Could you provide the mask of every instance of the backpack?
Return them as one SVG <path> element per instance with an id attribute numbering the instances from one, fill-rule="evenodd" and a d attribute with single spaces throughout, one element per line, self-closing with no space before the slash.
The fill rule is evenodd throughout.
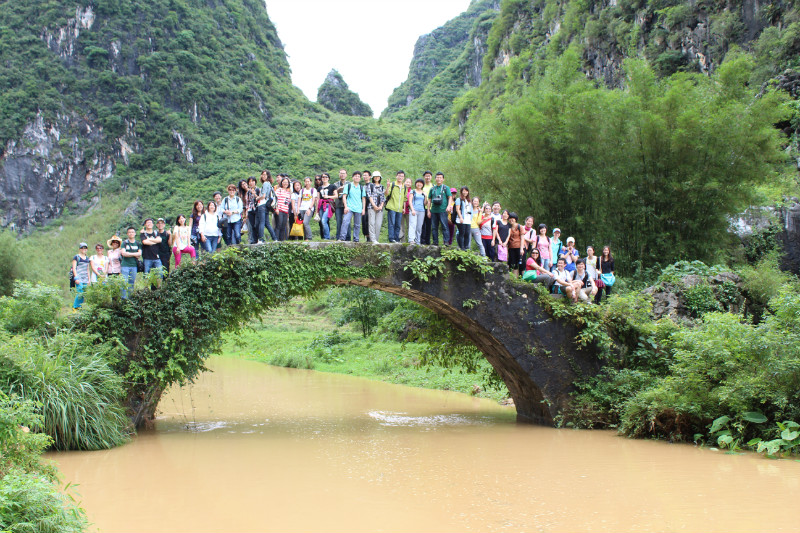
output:
<path id="1" fill-rule="evenodd" d="M 71 265 L 70 264 L 68 277 L 69 281 L 69 285 L 71 289 L 76 287 L 75 277 L 73 269 Z"/>

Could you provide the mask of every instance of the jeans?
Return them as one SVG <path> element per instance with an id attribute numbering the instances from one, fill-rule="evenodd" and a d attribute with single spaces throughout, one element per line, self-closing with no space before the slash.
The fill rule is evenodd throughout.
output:
<path id="1" fill-rule="evenodd" d="M 276 231 L 274 230 L 270 220 L 271 217 L 269 212 L 265 210 L 264 222 L 264 226 L 273 241 L 277 241 Z"/>
<path id="2" fill-rule="evenodd" d="M 84 297 L 83 294 L 88 284 L 82 283 L 76 283 L 76 296 L 74 300 L 73 307 L 75 309 L 81 308 L 84 301 Z"/>
<path id="3" fill-rule="evenodd" d="M 408 218 L 409 218 L 408 233 L 408 242 L 411 243 L 420 244 L 424 221 L 426 218 L 425 210 L 416 211 L 416 214 L 409 213 Z"/>
<path id="4" fill-rule="evenodd" d="M 226 237 L 225 242 L 229 245 L 235 245 L 241 243 L 241 235 L 242 219 L 236 222 L 229 222 L 226 228 Z"/>
<path id="5" fill-rule="evenodd" d="M 448 222 L 447 222 L 449 233 L 449 239 L 444 239 L 444 241 L 448 241 L 444 244 L 452 245 L 456 232 L 455 224 L 451 221 L 450 220 L 448 215 Z"/>
<path id="6" fill-rule="evenodd" d="M 478 247 L 479 252 L 481 256 L 485 256 L 486 252 L 483 245 L 479 228 L 470 228 L 470 234 L 471 238 L 475 241 Z M 469 250 L 469 242 L 467 248 Z"/>
<path id="7" fill-rule="evenodd" d="M 398 235 L 397 242 L 402 242 L 405 237 L 405 230 L 408 225 L 408 214 L 401 214 L 399 226 L 399 231 Z"/>
<path id="8" fill-rule="evenodd" d="M 545 269 L 550 270 L 552 265 L 551 264 L 551 259 L 542 259 L 541 262 L 541 266 Z"/>
<path id="9" fill-rule="evenodd" d="M 137 271 L 137 266 L 121 266 L 121 274 L 124 279 L 128 282 L 128 289 L 123 288 L 122 293 L 122 297 L 126 300 L 133 291 L 138 269 Z"/>
<path id="10" fill-rule="evenodd" d="M 447 245 L 448 241 L 451 242 L 449 229 L 448 228 L 448 212 L 442 212 L 440 213 L 431 213 L 432 235 L 432 244 L 438 247 L 439 243 L 438 232 L 440 223 L 442 227 L 443 245 Z"/>
<path id="11" fill-rule="evenodd" d="M 329 212 L 327 207 L 323 207 L 321 214 L 321 218 L 320 222 L 321 228 L 322 233 L 321 234 L 323 239 L 327 240 L 331 240 L 330 231 L 330 221 Z"/>
<path id="12" fill-rule="evenodd" d="M 151 269 L 155 269 L 158 271 L 159 277 L 163 277 L 163 266 L 161 261 L 159 257 L 159 259 L 143 259 L 144 265 L 144 272 L 145 274 L 149 273 Z"/>
<path id="13" fill-rule="evenodd" d="M 353 242 L 359 242 L 359 236 L 361 228 L 361 213 L 354 213 L 353 211 L 349 211 L 343 215 L 342 226 L 340 231 L 338 240 L 343 241 L 345 240 L 345 233 L 350 233 L 350 222 L 353 218 L 353 226 L 352 230 Z"/>
<path id="14" fill-rule="evenodd" d="M 278 219 L 276 231 L 278 241 L 283 241 L 287 240 L 289 231 L 288 227 L 289 221 L 289 212 L 278 212 Z"/>
<path id="15" fill-rule="evenodd" d="M 598 288 L 598 290 L 595 296 L 594 301 L 596 304 L 600 304 L 602 300 L 603 291 L 605 291 L 606 297 L 609 297 L 612 293 L 612 289 L 614 288 L 607 285 L 606 285 L 602 288 Z"/>
<path id="16" fill-rule="evenodd" d="M 468 250 L 470 246 L 470 242 L 471 230 L 470 224 L 459 223 L 458 225 L 457 244 L 460 249 L 464 250 Z"/>
<path id="17" fill-rule="evenodd" d="M 368 218 L 369 240 L 374 243 L 378 243 L 382 226 L 384 214 L 384 208 L 376 212 L 372 207 L 368 207 Z"/>
<path id="18" fill-rule="evenodd" d="M 388 224 L 388 239 L 390 243 L 394 243 L 399 242 L 400 238 L 400 227 L 402 220 L 402 213 L 388 209 L 387 208 Z"/>
<path id="19" fill-rule="evenodd" d="M 335 210 L 336 218 L 336 224 L 337 228 L 336 232 L 336 236 L 338 239 L 343 225 L 344 217 L 344 207 L 338 208 L 338 206 Z M 347 230 L 346 240 L 349 241 L 351 240 L 351 230 L 348 223 Z"/>
<path id="20" fill-rule="evenodd" d="M 311 223 L 313 220 L 313 212 L 309 215 L 308 210 L 304 210 L 302 214 L 302 219 L 304 230 L 304 236 L 305 240 L 312 240 L 313 236 L 311 228 Z"/>
<path id="21" fill-rule="evenodd" d="M 260 241 L 263 241 L 263 232 L 265 223 L 266 211 L 266 205 L 256 206 L 256 209 L 248 212 L 248 218 L 250 225 L 249 240 L 250 244 L 255 244 Z"/>
<path id="22" fill-rule="evenodd" d="M 217 248 L 220 237 L 218 236 L 206 236 L 206 241 L 202 243 L 205 251 L 209 253 L 215 252 Z"/>
<path id="23" fill-rule="evenodd" d="M 222 239 L 226 246 L 230 246 L 230 237 L 228 229 L 230 225 L 229 223 L 225 222 L 221 230 L 222 235 Z"/>
<path id="24" fill-rule="evenodd" d="M 494 262 L 496 259 L 496 253 L 495 248 L 492 244 L 491 238 L 487 239 L 481 238 L 483 247 L 485 254 L 489 259 L 489 260 Z"/>

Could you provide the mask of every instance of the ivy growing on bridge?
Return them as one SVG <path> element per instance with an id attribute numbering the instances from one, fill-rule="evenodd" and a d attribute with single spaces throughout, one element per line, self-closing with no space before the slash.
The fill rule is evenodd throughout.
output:
<path id="1" fill-rule="evenodd" d="M 163 391 L 171 385 L 191 382 L 204 368 L 203 363 L 208 356 L 221 350 L 221 332 L 239 329 L 246 321 L 297 296 L 308 295 L 330 280 L 380 277 L 390 266 L 390 254 L 370 246 L 347 247 L 334 245 L 321 248 L 277 244 L 248 248 L 229 248 L 173 272 L 160 289 L 138 291 L 128 300 L 114 300 L 97 307 L 95 313 L 79 317 L 79 326 L 100 335 L 104 339 L 116 338 L 130 349 L 129 356 L 116 363 L 116 368 L 129 385 L 128 405 L 134 409 L 134 422 L 140 424 L 155 407 Z"/>

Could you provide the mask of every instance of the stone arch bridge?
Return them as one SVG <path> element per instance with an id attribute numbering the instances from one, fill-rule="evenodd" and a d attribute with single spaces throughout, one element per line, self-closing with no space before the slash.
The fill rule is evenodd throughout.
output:
<path id="1" fill-rule="evenodd" d="M 509 388 L 520 421 L 549 425 L 568 403 L 575 379 L 596 374 L 601 365 L 593 349 L 578 350 L 575 340 L 578 331 L 574 325 L 550 317 L 538 302 L 538 295 L 533 286 L 509 277 L 506 264 L 491 263 L 487 272 L 475 267 L 473 254 L 431 246 L 311 242 L 307 243 L 273 243 L 229 248 L 174 270 L 158 290 L 138 290 L 126 301 L 112 300 L 96 316 L 77 318 L 80 326 L 104 339 L 113 334 L 129 352 L 118 368 L 129 387 L 127 402 L 134 425 L 139 426 L 151 420 L 164 390 L 174 383 L 186 382 L 204 370 L 203 359 L 221 346 L 220 333 L 297 295 L 308 294 L 332 283 L 358 285 L 391 293 L 416 302 L 444 317 L 482 352 Z M 436 265 L 426 281 L 420 281 L 419 265 Z"/>
<path id="2" fill-rule="evenodd" d="M 552 318 L 538 303 L 538 295 L 531 284 L 510 279 L 507 264 L 493 263 L 491 272 L 484 275 L 468 270 L 463 271 L 446 261 L 444 272 L 426 282 L 419 281 L 406 267 L 414 259 L 440 256 L 440 249 L 433 246 L 415 246 L 400 244 L 379 244 L 374 246 L 390 252 L 391 265 L 381 277 L 337 280 L 338 284 L 358 285 L 391 293 L 413 301 L 444 317 L 479 349 L 505 382 L 514 401 L 519 420 L 551 426 L 555 417 L 569 402 L 575 379 L 598 373 L 601 364 L 592 349 L 579 350 L 574 340 L 579 330 L 570 323 Z M 306 244 L 312 247 L 327 246 L 331 244 L 314 242 Z"/>

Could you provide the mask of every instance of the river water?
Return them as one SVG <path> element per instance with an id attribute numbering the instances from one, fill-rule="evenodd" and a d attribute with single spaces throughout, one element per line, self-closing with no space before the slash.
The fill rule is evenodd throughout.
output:
<path id="1" fill-rule="evenodd" d="M 79 498 L 96 530 L 107 532 L 279 532 L 606 531 L 700 531 L 707 532 L 800 531 L 797 509 L 800 498 L 800 461 L 772 461 L 756 455 L 730 455 L 686 445 L 624 439 L 612 432 L 563 430 L 516 424 L 514 409 L 455 393 L 410 388 L 346 376 L 280 368 L 224 357 L 208 361 L 214 372 L 202 375 L 193 387 L 172 390 L 162 402 L 155 430 L 141 432 L 131 444 L 109 451 L 52 453 L 66 481 L 78 484 Z"/>

